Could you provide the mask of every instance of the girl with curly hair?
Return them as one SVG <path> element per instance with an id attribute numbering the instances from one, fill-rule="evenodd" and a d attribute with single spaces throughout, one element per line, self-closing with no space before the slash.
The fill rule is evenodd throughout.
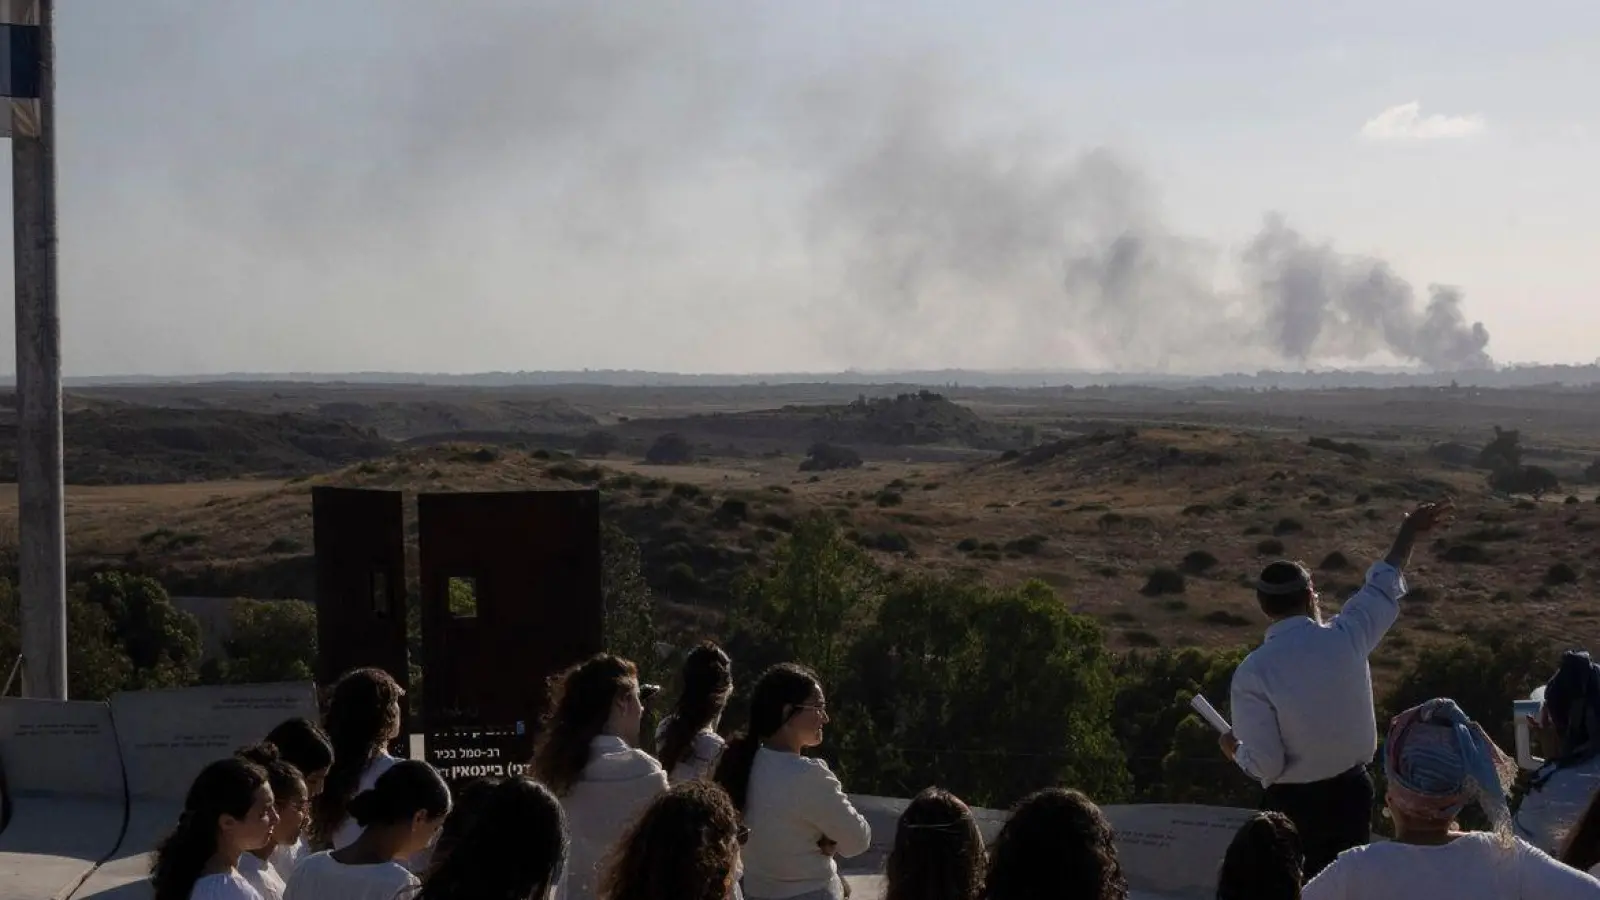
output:
<path id="1" fill-rule="evenodd" d="M 606 900 L 727 900 L 735 895 L 739 872 L 740 844 L 747 836 L 725 791 L 715 784 L 697 779 L 679 784 L 655 800 L 626 835 L 614 854 L 601 895 Z"/>
<path id="2" fill-rule="evenodd" d="M 288 843 L 279 843 L 273 851 L 270 861 L 274 869 L 286 879 L 300 860 L 309 853 L 305 834 L 309 822 L 310 804 L 321 794 L 325 779 L 334 759 L 332 744 L 320 726 L 306 718 L 293 718 L 280 723 L 267 736 L 264 744 L 275 749 L 278 759 L 291 766 L 301 774 L 305 796 L 297 800 L 294 815 L 286 815 L 285 798 L 278 795 L 280 817 L 285 820 L 278 833 L 292 833 L 295 839 Z"/>
<path id="3" fill-rule="evenodd" d="M 361 668 L 347 673 L 334 684 L 324 724 L 334 752 L 334 759 L 325 779 L 323 790 L 314 803 L 310 845 L 313 850 L 340 849 L 354 842 L 362 829 L 348 816 L 347 805 L 356 794 L 370 789 L 397 761 L 387 750 L 388 745 L 399 736 L 403 691 L 391 676 L 377 668 Z"/>
<path id="4" fill-rule="evenodd" d="M 208 764 L 193 781 L 177 824 L 153 855 L 151 874 L 154 900 L 262 900 L 260 895 L 237 869 L 240 856 L 267 843 L 277 820 L 267 774 L 261 767 L 236 756 Z"/>
<path id="5" fill-rule="evenodd" d="M 557 885 L 568 849 L 564 816 L 558 799 L 545 787 L 526 777 L 513 777 L 502 781 L 484 782 L 476 787 L 476 811 L 465 821 L 464 830 L 447 855 L 431 871 L 417 900 L 544 900 Z"/>
<path id="6" fill-rule="evenodd" d="M 674 784 L 698 778 L 710 779 L 726 743 L 717 733 L 717 726 L 733 689 L 731 662 L 727 654 L 715 643 L 707 641 L 694 648 L 685 659 L 682 676 L 682 688 L 675 711 L 663 720 L 657 732 L 658 759 L 669 772 L 669 780 Z"/>
<path id="7" fill-rule="evenodd" d="M 1118 860 L 1113 830 L 1098 807 L 1080 791 L 1055 788 L 1032 793 L 1015 807 L 991 849 L 981 900 L 1053 900 L 1062 896 L 1079 900 L 1128 900 L 1129 889 Z"/>
<path id="8" fill-rule="evenodd" d="M 915 797 L 900 817 L 893 847 L 885 865 L 886 885 L 884 900 L 976 900 L 982 887 L 985 859 L 984 840 L 970 808 L 956 796 L 940 788 L 929 787 Z"/>
<path id="9" fill-rule="evenodd" d="M 565 900 L 591 900 L 595 897 L 599 867 L 628 827 L 653 800 L 668 789 L 667 774 L 656 760 L 636 747 L 643 708 L 636 668 L 632 662 L 607 654 L 598 654 L 555 677 L 533 760 L 533 774 L 561 799 L 571 840 L 570 860 L 564 880 Z"/>
<path id="10" fill-rule="evenodd" d="M 1227 851 L 1219 874 L 1217 900 L 1300 900 L 1303 875 L 1304 856 L 1298 831 L 1286 815 L 1279 812 L 1262 812 L 1253 816 L 1237 832 Z"/>
<path id="11" fill-rule="evenodd" d="M 236 756 L 260 767 L 267 775 L 269 787 L 273 795 L 276 820 L 267 842 L 240 855 L 238 867 L 241 874 L 265 900 L 282 900 L 286 879 L 292 870 L 280 870 L 272 862 L 275 851 L 298 841 L 303 827 L 307 796 L 307 789 L 300 771 L 279 757 L 277 749 L 272 744 L 261 744 L 239 750 Z"/>

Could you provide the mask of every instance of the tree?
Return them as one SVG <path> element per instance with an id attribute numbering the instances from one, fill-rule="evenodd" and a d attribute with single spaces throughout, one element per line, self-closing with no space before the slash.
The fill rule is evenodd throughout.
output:
<path id="1" fill-rule="evenodd" d="M 312 604 L 295 600 L 258 600 L 240 599 L 232 602 L 230 637 L 223 643 L 224 657 L 220 662 L 215 680 L 238 684 L 309 680 L 313 678 L 317 647 L 316 611 Z"/>
<path id="2" fill-rule="evenodd" d="M 1468 715 L 1478 720 L 1501 748 L 1511 748 L 1515 739 L 1510 707 L 1553 674 L 1559 662 L 1559 650 L 1541 638 L 1505 631 L 1472 636 L 1424 649 L 1385 698 L 1379 711 L 1381 723 L 1409 708 L 1436 697 L 1452 698 Z"/>
<path id="3" fill-rule="evenodd" d="M 850 645 L 861 628 L 872 620 L 880 593 L 881 574 L 869 556 L 843 534 L 833 519 L 818 512 L 798 521 L 774 553 L 771 568 L 741 583 L 728 628 L 762 667 L 784 660 L 800 661 L 814 668 L 826 685 L 841 682 Z"/>
<path id="4" fill-rule="evenodd" d="M 81 588 L 83 600 L 104 612 L 109 620 L 112 636 L 122 647 L 134 669 L 128 690 L 183 686 L 194 683 L 201 654 L 198 622 L 193 616 L 175 607 L 163 587 L 153 579 L 119 572 L 102 572 L 94 575 Z"/>
<path id="5" fill-rule="evenodd" d="M 824 443 L 816 443 L 809 448 L 807 458 L 800 463 L 799 471 L 825 471 L 841 469 L 858 468 L 863 464 L 860 454 L 851 448 Z"/>
<path id="6" fill-rule="evenodd" d="M 1519 442 L 1519 432 L 1515 430 L 1504 430 L 1497 424 L 1494 428 L 1494 437 L 1481 449 L 1476 464 L 1478 468 L 1494 471 L 1502 469 L 1513 469 L 1521 466 L 1521 450 Z"/>
<path id="7" fill-rule="evenodd" d="M 656 632 L 653 619 L 654 599 L 641 572 L 640 553 L 637 544 L 615 525 L 605 521 L 602 525 L 601 538 L 605 644 L 609 652 L 634 661 L 640 668 L 641 678 L 652 680 L 646 676 L 656 663 Z"/>
<path id="8" fill-rule="evenodd" d="M 1559 479 L 1551 470 L 1538 466 L 1529 465 L 1520 467 L 1498 469 L 1489 475 L 1487 481 L 1491 490 L 1504 494 L 1527 494 L 1537 499 L 1550 492 L 1561 489 Z"/>
<path id="9" fill-rule="evenodd" d="M 675 433 L 668 433 L 660 436 L 647 451 L 645 459 L 647 463 L 658 465 L 674 465 L 690 463 L 695 459 L 692 445 L 682 435 Z"/>
<path id="10" fill-rule="evenodd" d="M 1249 789 L 1249 782 L 1217 750 L 1215 736 L 1209 729 L 1190 735 L 1186 723 L 1196 718 L 1187 703 L 1195 694 L 1203 694 L 1227 715 L 1227 703 L 1233 672 L 1245 656 L 1246 650 L 1206 651 L 1194 647 L 1177 650 L 1161 650 L 1151 654 L 1129 653 L 1115 667 L 1118 681 L 1113 714 L 1114 729 L 1131 774 L 1135 798 L 1145 801 L 1166 800 L 1171 794 L 1199 786 L 1212 791 L 1211 798 L 1236 788 Z"/>
<path id="11" fill-rule="evenodd" d="M 1071 784 L 1107 803 L 1125 797 L 1129 780 L 1110 723 L 1116 681 L 1100 630 L 1092 621 L 1069 612 L 1047 585 L 1035 581 L 1006 591 L 946 579 L 902 579 L 891 586 L 877 614 L 874 628 L 856 647 L 851 711 L 867 721 L 841 740 L 842 766 L 856 783 L 864 780 L 876 789 L 910 794 L 932 782 L 948 787 L 974 803 L 1003 807 L 1045 784 Z"/>

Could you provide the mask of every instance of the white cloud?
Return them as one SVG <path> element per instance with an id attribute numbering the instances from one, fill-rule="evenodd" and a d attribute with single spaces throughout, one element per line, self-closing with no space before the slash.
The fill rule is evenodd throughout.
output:
<path id="1" fill-rule="evenodd" d="M 1486 123 L 1481 114 L 1450 116 L 1438 114 L 1422 115 L 1419 101 L 1414 101 L 1388 108 L 1365 123 L 1359 132 L 1364 139 L 1381 142 L 1403 142 L 1470 137 L 1483 132 Z"/>

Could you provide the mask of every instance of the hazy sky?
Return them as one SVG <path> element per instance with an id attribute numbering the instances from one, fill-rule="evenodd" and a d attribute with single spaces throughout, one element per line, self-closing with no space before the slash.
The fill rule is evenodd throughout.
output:
<path id="1" fill-rule="evenodd" d="M 1600 5 L 1587 0 L 1293 3 L 1264 0 L 1130 0 L 1121 4 L 893 2 L 542 3 L 535 0 L 58 0 L 60 232 L 66 363 L 69 374 L 384 370 L 445 371 L 622 368 L 707 372 L 963 366 L 1221 370 L 1354 359 L 1592 361 L 1600 352 Z M 0 364 L 12 365 L 9 316 Z"/>

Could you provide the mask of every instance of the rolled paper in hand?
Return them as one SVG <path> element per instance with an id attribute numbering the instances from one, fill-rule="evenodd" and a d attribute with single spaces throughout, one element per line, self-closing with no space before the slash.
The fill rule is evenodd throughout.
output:
<path id="1" fill-rule="evenodd" d="M 1197 694 L 1190 699 L 1190 706 L 1212 727 L 1220 733 L 1225 734 L 1231 731 L 1231 726 L 1215 709 L 1203 695 Z"/>

